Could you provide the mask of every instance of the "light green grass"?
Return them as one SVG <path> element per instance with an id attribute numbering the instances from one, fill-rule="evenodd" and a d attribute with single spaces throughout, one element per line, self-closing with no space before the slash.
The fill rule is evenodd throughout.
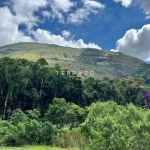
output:
<path id="1" fill-rule="evenodd" d="M 78 149 L 65 149 L 52 147 L 44 146 L 27 146 L 23 147 L 0 147 L 0 150 L 80 150 Z"/>

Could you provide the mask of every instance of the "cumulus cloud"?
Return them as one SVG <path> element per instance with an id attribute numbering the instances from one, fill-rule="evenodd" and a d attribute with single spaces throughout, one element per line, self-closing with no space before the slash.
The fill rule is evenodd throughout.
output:
<path id="1" fill-rule="evenodd" d="M 150 24 L 146 24 L 148 25 L 144 25 L 141 29 L 138 30 L 134 29 L 128 30 L 122 38 L 117 41 L 116 45 L 116 49 L 111 51 L 120 52 L 122 52 L 127 54 L 138 58 L 144 61 L 150 61 Z"/>
<path id="2" fill-rule="evenodd" d="M 39 12 L 45 17 L 49 18 L 51 17 L 51 13 L 45 9 L 50 3 L 46 0 L 37 0 L 39 1 L 31 0 L 26 0 L 28 1 L 20 0 L 12 0 L 8 3 L 12 5 L 10 6 L 0 7 L 0 20 L 2 20 L 0 24 L 0 46 L 20 42 L 38 42 L 42 43 L 55 44 L 63 46 L 81 48 L 91 47 L 92 48 L 96 48 L 100 49 L 100 47 L 93 43 L 91 43 L 85 44 L 82 39 L 80 39 L 76 41 L 73 39 L 73 37 L 70 32 L 66 30 L 62 31 L 61 35 L 57 35 L 53 34 L 49 31 L 43 30 L 39 28 L 38 29 L 38 25 L 40 22 L 39 18 L 35 14 L 35 12 Z M 73 5 L 73 3 L 68 0 L 65 0 L 66 4 L 66 5 L 63 4 L 61 0 L 59 2 L 57 1 L 53 1 L 53 2 L 57 8 L 65 12 L 68 12 Z M 28 34 L 25 34 L 27 33 L 20 30 L 19 31 L 19 26 L 23 24 L 26 25 L 26 30 Z M 35 25 L 36 27 L 37 25 L 37 30 L 34 30 Z"/>
<path id="3" fill-rule="evenodd" d="M 40 8 L 44 8 L 48 5 L 48 1 L 46 0 L 37 0 L 39 1 L 31 0 L 10 0 L 10 6 L 11 10 L 14 14 L 15 19 L 16 23 L 20 24 L 21 23 L 27 24 L 25 25 L 30 29 L 34 26 L 38 24 L 36 23 L 41 21 L 40 20 L 36 15 L 35 17 L 34 13 L 39 11 Z"/>
<path id="4" fill-rule="evenodd" d="M 88 20 L 89 20 L 89 15 L 94 13 L 95 14 L 96 14 L 100 11 L 98 10 L 104 9 L 105 6 L 98 2 L 93 0 L 83 0 L 83 7 L 78 9 L 73 13 L 69 14 L 68 18 L 67 19 L 67 23 L 74 24 L 80 24 Z"/>
<path id="5" fill-rule="evenodd" d="M 66 40 L 63 36 L 59 35 L 55 35 L 48 31 L 40 29 L 38 29 L 33 33 L 35 37 L 35 40 L 39 43 L 55 44 L 57 45 L 69 47 L 78 48 L 93 48 L 102 49 L 99 46 L 93 43 L 91 43 L 85 44 L 82 39 L 77 40 L 79 41 L 71 40 Z"/>
<path id="6" fill-rule="evenodd" d="M 7 6 L 3 7 L 0 7 L 0 21 L 1 19 L 0 28 L 0 46 L 7 45 L 5 44 L 10 44 L 18 42 L 33 42 L 34 40 L 28 35 L 27 37 L 24 32 L 19 30 L 19 25 L 24 24 L 26 25 L 28 32 L 29 30 L 29 33 L 33 26 L 37 25 L 37 21 L 38 23 L 39 21 L 38 17 L 34 15 L 34 12 L 38 11 L 41 8 L 46 7 L 47 3 L 47 0 L 37 0 L 39 1 L 30 0 L 24 1 L 26 0 L 10 0 Z"/>
<path id="7" fill-rule="evenodd" d="M 125 7 L 129 7 L 133 1 L 134 0 L 112 0 L 117 3 L 120 2 L 121 2 L 121 4 Z"/>
<path id="8" fill-rule="evenodd" d="M 0 28 L 0 46 L 2 46 L 8 44 L 19 42 L 31 42 L 34 40 L 31 37 L 27 36 L 22 32 L 18 30 L 18 24 L 15 19 L 17 18 L 13 15 L 12 14 L 8 8 L 9 7 L 2 7 L 4 8 L 0 8 L 0 21 L 1 19 Z"/>

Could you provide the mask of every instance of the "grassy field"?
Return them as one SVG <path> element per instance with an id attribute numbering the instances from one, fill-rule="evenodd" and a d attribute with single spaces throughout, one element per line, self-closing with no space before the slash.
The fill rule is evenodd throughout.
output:
<path id="1" fill-rule="evenodd" d="M 41 146 L 28 146 L 24 147 L 0 147 L 0 150 L 80 150 L 75 148 L 69 149 L 55 148 L 54 147 L 42 146 Z"/>

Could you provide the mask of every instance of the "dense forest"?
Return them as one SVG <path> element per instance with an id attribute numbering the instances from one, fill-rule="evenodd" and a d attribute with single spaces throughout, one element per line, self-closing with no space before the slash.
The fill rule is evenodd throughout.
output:
<path id="1" fill-rule="evenodd" d="M 145 150 L 149 148 L 150 140 L 150 111 L 144 108 L 149 105 L 150 95 L 149 91 L 150 87 L 146 83 L 144 79 L 131 77 L 118 79 L 114 78 L 107 78 L 99 79 L 91 77 L 83 80 L 82 76 L 75 75 L 71 70 L 62 68 L 57 63 L 54 68 L 50 68 L 47 62 L 44 58 L 41 58 L 35 62 L 29 61 L 25 59 L 14 59 L 7 57 L 0 58 L 0 114 L 2 119 L 0 121 L 0 146 L 12 146 L 29 144 L 52 145 L 63 147 L 75 147 L 83 149 L 104 150 L 108 149 L 112 150 L 129 149 L 134 150 L 141 149 Z"/>

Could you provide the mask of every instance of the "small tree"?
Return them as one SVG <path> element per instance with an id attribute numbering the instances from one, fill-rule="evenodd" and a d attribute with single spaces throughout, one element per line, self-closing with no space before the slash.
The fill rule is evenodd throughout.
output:
<path id="1" fill-rule="evenodd" d="M 68 104 L 64 98 L 54 98 L 53 101 L 53 103 L 49 105 L 49 108 L 45 115 L 46 115 L 46 116 L 52 123 L 56 124 L 59 128 L 63 127 L 65 123 L 65 119 L 64 117 L 66 112 L 68 108 Z"/>
<path id="2" fill-rule="evenodd" d="M 24 123 L 26 122 L 28 118 L 25 113 L 23 113 L 21 109 L 17 108 L 19 109 L 17 109 L 13 111 L 11 116 L 10 119 L 10 120 L 13 125 L 16 125 L 21 122 Z"/>

